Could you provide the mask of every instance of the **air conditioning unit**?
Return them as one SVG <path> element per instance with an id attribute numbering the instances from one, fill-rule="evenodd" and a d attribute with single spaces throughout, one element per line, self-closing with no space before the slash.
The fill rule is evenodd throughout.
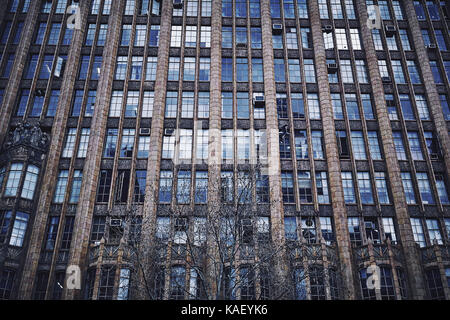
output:
<path id="1" fill-rule="evenodd" d="M 257 96 L 254 96 L 253 101 L 254 106 L 264 106 L 265 104 L 265 97 L 261 95 Z"/>
<path id="2" fill-rule="evenodd" d="M 182 8 L 183 4 L 183 0 L 173 0 L 173 6 L 175 9 L 179 9 Z"/>
<path id="3" fill-rule="evenodd" d="M 150 128 L 140 128 L 139 132 L 141 136 L 142 135 L 150 135 L 150 130 L 151 132 Z"/>
<path id="4" fill-rule="evenodd" d="M 391 35 L 396 32 L 396 27 L 392 25 L 386 25 L 385 28 L 386 33 L 390 35 Z"/>
<path id="5" fill-rule="evenodd" d="M 43 89 L 36 89 L 35 91 L 35 95 L 39 97 L 44 97 L 45 95 L 45 90 Z"/>
<path id="6" fill-rule="evenodd" d="M 426 44 L 426 48 L 431 49 L 436 49 L 437 48 L 436 44 L 432 43 L 431 43 L 427 45 Z"/>
<path id="7" fill-rule="evenodd" d="M 431 153 L 430 156 L 431 160 L 438 160 L 439 159 L 439 155 L 436 153 Z"/>
<path id="8" fill-rule="evenodd" d="M 187 228 L 186 223 L 186 219 L 184 218 L 176 218 L 175 223 L 175 227 L 176 231 L 185 231 Z"/>
<path id="9" fill-rule="evenodd" d="M 165 128 L 164 131 L 164 135 L 166 136 L 170 136 L 174 134 L 175 129 L 173 128 Z"/>
<path id="10" fill-rule="evenodd" d="M 374 223 L 369 221 L 368 223 L 367 220 L 364 224 L 366 229 L 375 229 L 375 225 Z"/>
<path id="11" fill-rule="evenodd" d="M 272 25 L 272 30 L 273 34 L 281 34 L 281 33 L 283 29 L 283 25 L 281 24 L 276 23 Z"/>
<path id="12" fill-rule="evenodd" d="M 329 63 L 328 65 L 327 63 L 328 73 L 336 73 L 338 70 L 338 65 L 335 63 Z"/>
<path id="13" fill-rule="evenodd" d="M 329 33 L 333 31 L 333 26 L 331 25 L 324 25 L 322 29 L 323 31 Z"/>
<path id="14" fill-rule="evenodd" d="M 122 219 L 110 219 L 110 226 L 113 227 L 122 227 Z"/>
<path id="15" fill-rule="evenodd" d="M 386 77 L 382 77 L 382 82 L 385 83 L 391 83 L 391 78 L 388 76 L 384 76 Z"/>

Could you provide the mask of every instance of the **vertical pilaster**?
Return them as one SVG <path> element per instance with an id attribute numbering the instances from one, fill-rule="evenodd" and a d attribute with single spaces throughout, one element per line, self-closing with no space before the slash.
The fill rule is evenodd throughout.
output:
<path id="1" fill-rule="evenodd" d="M 429 106 L 441 146 L 442 153 L 444 158 L 447 175 L 450 175 L 450 138 L 448 133 L 447 124 L 443 114 L 439 96 L 431 68 L 427 50 L 424 43 L 421 30 L 414 6 L 413 1 L 404 1 L 404 6 L 412 36 L 415 50 L 423 79 Z"/>
<path id="2" fill-rule="evenodd" d="M 52 199 L 54 189 L 58 175 L 58 166 L 63 146 L 73 93 L 79 65 L 81 50 L 84 40 L 85 28 L 74 31 L 65 69 L 56 113 L 53 122 L 50 147 L 46 163 L 43 179 L 40 189 L 39 199 L 37 209 L 35 213 L 35 218 L 23 272 L 19 294 L 19 299 L 30 299 L 35 279 L 42 245 L 46 230 L 48 215 Z M 81 26 L 86 25 L 87 17 L 89 11 L 89 7 L 87 3 L 82 3 L 80 8 L 81 12 Z"/>
<path id="3" fill-rule="evenodd" d="M 11 116 L 13 112 L 20 84 L 27 60 L 27 57 L 33 36 L 36 28 L 36 24 L 41 2 L 39 1 L 32 1 L 29 8 L 23 29 L 21 38 L 15 54 L 14 62 L 8 82 L 6 89 L 5 87 L 3 102 L 0 109 L 0 146 L 2 145 L 7 134 Z"/>
<path id="4" fill-rule="evenodd" d="M 104 142 L 104 138 L 111 96 L 116 59 L 121 33 L 121 26 L 122 16 L 124 9 L 125 0 L 116 0 L 113 4 L 108 22 L 108 32 L 103 56 L 101 74 L 98 84 L 97 91 L 97 98 L 95 103 L 90 136 L 87 154 L 84 165 L 82 185 L 80 196 L 75 219 L 73 237 L 70 250 L 68 265 L 74 265 L 79 266 L 83 273 L 85 270 L 85 262 L 88 249 L 90 233 L 95 204 L 95 200 Z M 70 290 L 64 287 L 63 298 L 68 299 L 78 299 L 81 291 L 77 289 Z"/>
<path id="5" fill-rule="evenodd" d="M 315 57 L 315 63 L 319 93 L 320 106 L 326 153 L 333 211 L 336 233 L 336 238 L 340 262 L 343 267 L 341 270 L 345 288 L 344 299 L 355 299 L 355 289 L 353 273 L 352 257 L 352 253 L 347 223 L 347 215 L 341 178 L 341 169 L 336 138 L 331 95 L 330 90 L 326 60 L 326 54 L 322 32 L 322 28 L 317 0 L 313 0 L 309 2 L 311 27 Z"/>
<path id="6" fill-rule="evenodd" d="M 158 192 L 160 169 L 164 124 L 165 102 L 168 73 L 169 50 L 170 46 L 171 29 L 172 13 L 173 5 L 172 1 L 163 1 L 162 3 L 158 59 L 154 92 L 154 97 L 153 112 L 151 128 L 150 145 L 147 168 L 146 187 L 145 199 L 143 209 L 143 230 L 145 230 L 142 241 L 145 243 L 152 243 L 155 230 L 158 199 Z M 144 252 L 144 261 L 153 257 L 146 257 Z"/>
<path id="7" fill-rule="evenodd" d="M 211 23 L 211 54 L 210 75 L 211 79 L 210 84 L 210 100 L 208 150 L 208 209 L 209 215 L 212 219 L 218 208 L 216 204 L 221 202 L 220 186 L 221 184 L 221 164 L 222 160 L 221 139 L 221 110 L 222 106 L 221 95 L 222 63 L 222 0 L 212 0 Z M 207 267 L 209 295 L 210 297 L 217 291 L 215 278 L 217 274 L 215 270 L 216 264 L 212 261 Z M 208 256 L 216 256 L 217 252 L 214 239 L 208 239 Z M 216 223 L 212 221 L 209 223 Z"/>
<path id="8" fill-rule="evenodd" d="M 283 246 L 285 242 L 284 233 L 284 213 L 282 192 L 281 185 L 281 170 L 279 146 L 278 113 L 277 115 L 276 91 L 274 65 L 274 57 L 272 35 L 272 24 L 270 4 L 270 0 L 261 0 L 261 17 L 262 39 L 263 68 L 264 76 L 264 92 L 266 104 L 266 123 L 268 159 L 268 168 L 270 199 L 270 219 L 272 240 L 275 246 Z M 275 261 L 275 281 L 281 284 L 287 279 L 286 266 L 286 259 L 284 259 L 284 250 L 281 250 Z M 275 291 L 280 288 L 274 288 Z"/>
<path id="9" fill-rule="evenodd" d="M 399 230 L 401 242 L 405 256 L 405 263 L 412 290 L 412 298 L 419 299 L 423 299 L 425 295 L 423 280 L 420 264 L 420 259 L 414 239 L 402 183 L 400 170 L 393 139 L 391 125 L 387 110 L 384 94 L 384 90 L 378 65 L 378 61 L 372 39 L 372 35 L 371 31 L 365 22 L 368 20 L 367 8 L 364 0 L 358 0 L 356 3 L 361 25 L 361 30 L 363 45 L 365 49 L 366 59 L 369 72 L 378 122 L 389 178 Z"/>

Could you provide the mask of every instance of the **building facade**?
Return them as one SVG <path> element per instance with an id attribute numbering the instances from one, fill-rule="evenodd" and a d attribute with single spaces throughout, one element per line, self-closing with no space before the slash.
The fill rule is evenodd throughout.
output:
<path id="1" fill-rule="evenodd" d="M 260 267 L 248 272 L 261 259 L 257 253 L 234 261 L 223 286 L 231 291 L 218 298 L 255 299 L 450 299 L 450 207 L 449 192 L 450 154 L 450 9 L 447 1 L 306 0 L 4 0 L 8 7 L 0 12 L 0 299 L 141 299 L 142 282 L 133 260 L 129 236 L 139 229 L 139 243 L 162 243 L 166 251 L 153 286 L 156 299 L 205 299 L 198 278 L 211 284 L 206 291 L 216 289 L 213 272 L 204 270 L 205 280 L 195 268 L 174 256 L 174 251 L 187 246 L 186 239 L 214 212 L 227 205 L 244 217 L 249 210 L 256 213 L 238 223 L 246 249 L 263 252 L 260 238 L 282 248 L 271 272 L 284 282 L 288 277 L 293 289 L 276 297 L 274 281 Z M 378 285 L 371 286 L 371 275 L 379 274 Z M 207 248 L 214 241 L 204 236 Z"/>

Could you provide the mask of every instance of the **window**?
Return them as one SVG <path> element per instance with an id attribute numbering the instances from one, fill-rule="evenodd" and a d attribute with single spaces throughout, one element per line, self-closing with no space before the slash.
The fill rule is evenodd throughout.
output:
<path id="1" fill-rule="evenodd" d="M 346 31 L 347 30 L 343 29 L 336 28 L 335 30 L 335 34 L 337 46 L 338 50 L 348 50 L 348 46 L 347 42 Z"/>
<path id="2" fill-rule="evenodd" d="M 312 146 L 314 159 L 322 159 L 324 158 L 323 145 L 323 136 L 322 131 L 313 131 L 311 132 L 312 138 Z"/>
<path id="3" fill-rule="evenodd" d="M 248 93 L 246 92 L 237 92 L 237 113 L 238 119 L 249 119 L 249 100 Z"/>
<path id="4" fill-rule="evenodd" d="M 407 160 L 406 155 L 406 154 L 403 143 L 402 135 L 400 131 L 393 131 L 393 135 L 394 143 L 398 160 Z"/>
<path id="5" fill-rule="evenodd" d="M 206 171 L 197 171 L 195 175 L 195 196 L 194 194 L 196 204 L 202 204 L 207 203 L 208 183 L 208 172 Z"/>
<path id="6" fill-rule="evenodd" d="M 281 181 L 282 179 L 282 187 L 283 199 L 284 203 L 295 203 L 294 194 L 294 189 L 292 173 L 290 172 L 282 172 Z"/>
<path id="7" fill-rule="evenodd" d="M 236 58 L 236 71 L 237 79 L 235 79 L 239 82 L 248 82 L 248 59 L 246 58 Z"/>
<path id="8" fill-rule="evenodd" d="M 328 9 L 328 5 L 326 0 L 319 0 L 319 8 L 320 18 L 323 19 L 327 19 L 329 18 Z"/>
<path id="9" fill-rule="evenodd" d="M 123 129 L 122 138 L 119 157 L 131 157 L 133 153 L 134 143 L 135 129 Z"/>
<path id="10" fill-rule="evenodd" d="M 178 92 L 168 91 L 166 94 L 166 100 L 165 117 L 168 118 L 176 118 L 177 114 L 178 104 L 177 106 Z"/>
<path id="11" fill-rule="evenodd" d="M 385 172 L 375 172 L 375 181 L 378 198 L 379 203 L 382 204 L 388 204 L 390 203 L 386 180 L 385 176 Z"/>
<path id="12" fill-rule="evenodd" d="M 348 217 L 348 226 L 350 238 L 350 241 L 357 246 L 360 246 L 362 243 L 361 232 L 359 218 L 357 217 Z"/>
<path id="13" fill-rule="evenodd" d="M 310 174 L 310 172 L 306 171 L 299 171 L 298 174 L 298 185 L 299 191 L 300 203 L 311 203 L 313 202 L 312 189 L 312 184 Z"/>
<path id="14" fill-rule="evenodd" d="M 397 241 L 394 224 L 393 219 L 394 218 L 382 218 L 382 222 L 384 231 L 384 234 L 386 239 L 390 239 L 393 244 L 397 243 Z"/>
<path id="15" fill-rule="evenodd" d="M 147 174 L 146 170 L 136 170 L 135 175 L 134 197 L 135 202 L 143 203 L 145 198 L 146 178 L 146 174 Z"/>
<path id="16" fill-rule="evenodd" d="M 45 249 L 50 251 L 54 250 L 57 234 L 58 231 L 59 217 L 49 217 L 50 220 L 47 229 L 47 233 L 45 245 Z"/>
<path id="17" fill-rule="evenodd" d="M 336 132 L 338 147 L 340 158 L 345 158 L 345 159 L 350 157 L 349 143 L 347 138 L 347 134 L 346 131 L 342 131 L 338 130 Z"/>
<path id="18" fill-rule="evenodd" d="M 185 267 L 181 266 L 174 266 L 171 270 L 170 278 L 169 299 L 172 300 L 180 300 L 184 299 L 185 291 Z"/>
<path id="19" fill-rule="evenodd" d="M 399 32 L 401 42 L 403 49 L 403 50 L 407 51 L 411 50 L 411 47 L 408 36 L 408 33 L 406 29 L 400 29 Z"/>
<path id="20" fill-rule="evenodd" d="M 445 42 L 445 38 L 442 30 L 440 29 L 435 29 L 435 35 L 437 42 L 438 45 L 440 50 L 442 51 L 446 51 L 448 50 Z"/>
<path id="21" fill-rule="evenodd" d="M 361 44 L 360 37 L 358 29 L 350 29 L 350 33 L 352 46 L 353 50 L 361 50 Z"/>
<path id="22" fill-rule="evenodd" d="M 103 237 L 105 229 L 105 217 L 101 216 L 94 216 L 92 224 L 91 239 L 91 241 L 100 241 Z"/>
<path id="23" fill-rule="evenodd" d="M 180 57 L 169 57 L 169 64 L 168 77 L 168 81 L 178 81 L 179 79 Z M 156 74 L 156 57 L 155 59 L 155 76 Z"/>
<path id="24" fill-rule="evenodd" d="M 68 178 L 69 172 L 68 170 L 60 170 L 55 190 L 53 201 L 55 203 L 63 203 L 67 187 Z"/>
<path id="25" fill-rule="evenodd" d="M 294 143 L 295 141 L 296 158 L 299 159 L 308 159 L 308 144 L 307 139 L 306 130 L 295 130 L 295 138 Z"/>
<path id="26" fill-rule="evenodd" d="M 419 244 L 421 248 L 422 247 L 425 247 L 426 245 L 425 237 L 422 225 L 421 219 L 415 218 L 410 218 L 415 242 Z"/>
<path id="27" fill-rule="evenodd" d="M 113 296 L 114 282 L 116 271 L 114 266 L 102 266 L 101 269 L 100 277 L 100 281 L 98 289 L 98 300 L 112 300 Z M 130 1 L 131 0 L 127 0 L 127 5 Z M 134 6 L 134 2 L 133 0 L 133 4 Z"/>
<path id="28" fill-rule="evenodd" d="M 27 228 L 29 217 L 29 215 L 25 213 L 18 211 L 17 210 L 16 215 L 14 221 L 13 227 L 10 238 L 9 245 L 13 246 L 22 247 L 23 245 L 24 240 Z"/>
<path id="29" fill-rule="evenodd" d="M 400 60 L 391 60 L 393 73 L 394 73 L 394 78 L 397 83 L 406 83 L 402 67 L 401 62 Z"/>
<path id="30" fill-rule="evenodd" d="M 444 176 L 439 174 L 436 174 L 435 176 L 436 182 L 436 186 L 438 194 L 441 204 L 450 204 L 450 201 L 448 195 L 444 178 Z M 449 233 L 448 232 L 450 238 L 450 231 Z"/>
<path id="31" fill-rule="evenodd" d="M 329 193 L 328 186 L 327 173 L 325 172 L 316 172 L 316 188 L 318 200 L 318 202 L 322 204 L 329 203 Z"/>
<path id="32" fill-rule="evenodd" d="M 312 59 L 304 59 L 304 70 L 305 74 L 306 82 L 310 83 L 314 83 L 316 82 L 315 69 L 314 64 L 314 60 Z"/>
<path id="33" fill-rule="evenodd" d="M 4 195 L 6 197 L 15 197 L 17 194 L 19 187 L 20 180 L 21 180 L 23 165 L 22 163 L 13 163 L 10 168 Z"/>
<path id="34" fill-rule="evenodd" d="M 442 84 L 443 82 L 441 72 L 439 67 L 437 63 L 438 62 L 434 60 L 430 60 L 430 65 L 434 78 L 436 84 Z"/>
<path id="35" fill-rule="evenodd" d="M 0 300 L 6 300 L 10 299 L 11 294 L 13 286 L 15 275 L 15 271 L 5 268 L 2 271 L 0 281 Z"/>
<path id="36" fill-rule="evenodd" d="M 171 33 L 171 39 L 170 46 L 173 47 L 181 47 L 182 31 L 182 26 L 172 26 Z"/>
<path id="37" fill-rule="evenodd" d="M 342 184 L 343 184 L 344 194 L 345 203 L 349 204 L 354 203 L 356 203 L 355 192 L 353 182 L 352 173 L 350 172 L 341 172 Z"/>
<path id="38" fill-rule="evenodd" d="M 368 83 L 368 78 L 366 66 L 364 60 L 356 60 L 356 70 L 357 74 L 358 82 L 363 83 Z"/>
<path id="39" fill-rule="evenodd" d="M 173 159 L 174 155 L 175 145 L 175 135 L 164 135 L 163 139 L 162 154 L 162 158 L 165 159 Z"/>
<path id="40" fill-rule="evenodd" d="M 202 0 L 201 3 L 201 16 L 204 17 L 209 17 L 211 16 L 212 2 L 211 0 Z"/>
<path id="41" fill-rule="evenodd" d="M 297 36 L 296 29 L 294 28 L 290 28 L 286 33 L 286 39 L 287 49 L 298 49 Z M 286 5 L 286 2 L 285 3 Z"/>
<path id="42" fill-rule="evenodd" d="M 371 181 L 369 172 L 358 172 L 357 174 L 359 191 L 362 204 L 372 204 L 374 203 L 373 198 Z"/>
<path id="43" fill-rule="evenodd" d="M 356 160 L 365 160 L 367 159 L 365 147 L 364 143 L 363 132 L 361 131 L 351 131 L 351 138 L 353 153 L 353 155 Z"/>
<path id="44" fill-rule="evenodd" d="M 300 83 L 301 81 L 301 76 L 300 63 L 298 59 L 289 59 L 288 61 L 289 77 L 289 81 L 292 83 Z M 257 59 L 260 60 L 262 59 Z M 262 72 L 261 75 L 262 77 Z"/>
<path id="45" fill-rule="evenodd" d="M 427 8 L 430 16 L 431 20 L 440 20 L 439 9 L 437 5 L 432 1 L 426 1 Z"/>
<path id="46" fill-rule="evenodd" d="M 415 98 L 418 112 L 420 120 L 430 120 L 430 119 L 427 102 L 424 95 L 417 95 L 416 93 Z"/>
<path id="47" fill-rule="evenodd" d="M 288 130 L 286 126 L 284 129 L 286 130 L 280 130 L 279 133 L 279 138 L 280 154 L 280 158 L 283 159 L 290 159 L 291 157 L 290 135 L 289 128 Z"/>
<path id="48" fill-rule="evenodd" d="M 209 116 L 209 92 L 199 92 L 198 95 L 198 118 L 208 118 Z"/>
<path id="49" fill-rule="evenodd" d="M 426 278 L 428 289 L 429 294 L 431 299 L 437 300 L 441 300 L 445 299 L 445 295 L 442 283 L 441 278 L 440 270 L 437 268 L 432 268 L 425 271 Z"/>
<path id="50" fill-rule="evenodd" d="M 186 160 L 191 159 L 192 149 L 192 130 L 190 129 L 179 129 L 180 133 L 179 154 L 179 159 L 182 160 Z"/>
<path id="51" fill-rule="evenodd" d="M 315 119 L 317 120 L 321 118 L 320 109 L 320 104 L 318 96 L 318 94 L 314 93 L 308 93 L 307 98 L 309 100 L 307 100 L 309 112 L 309 118 L 311 119 Z"/>
<path id="52" fill-rule="evenodd" d="M 229 119 L 233 118 L 233 92 L 222 92 L 222 118 L 229 118 Z"/>
<path id="53" fill-rule="evenodd" d="M 414 60 L 407 60 L 407 64 L 408 70 L 412 84 L 420 84 L 421 82 L 421 80 L 420 75 L 415 62 Z"/>
<path id="54" fill-rule="evenodd" d="M 143 61 L 143 57 L 132 57 L 131 69 L 130 80 L 140 80 L 141 78 Z"/>
<path id="55" fill-rule="evenodd" d="M 440 100 L 443 113 L 444 113 L 444 117 L 446 120 L 450 120 L 450 109 L 448 101 L 446 95 L 438 95 L 440 96 Z"/>
<path id="56" fill-rule="evenodd" d="M 172 171 L 168 171 L 162 170 L 160 173 L 159 197 L 159 202 L 162 203 L 170 203 L 172 198 L 172 185 L 173 175 Z"/>
<path id="57" fill-rule="evenodd" d="M 244 27 L 236 27 L 235 33 L 236 39 L 236 46 L 242 47 L 243 46 L 245 47 L 247 44 L 247 29 Z"/>
<path id="58" fill-rule="evenodd" d="M 232 48 L 233 34 L 232 27 L 222 27 L 222 48 Z"/>
<path id="59" fill-rule="evenodd" d="M 428 174 L 424 172 L 416 172 L 416 176 L 418 185 L 418 190 L 419 190 L 423 205 L 424 204 L 433 204 L 435 203 L 433 195 L 428 178 Z"/>
<path id="60" fill-rule="evenodd" d="M 78 170 L 74 170 L 74 172 L 72 182 L 72 186 L 69 201 L 69 203 L 78 203 L 81 190 L 82 180 L 82 171 Z"/>
<path id="61" fill-rule="evenodd" d="M 368 139 L 370 155 L 373 160 L 380 160 L 382 159 L 381 152 L 379 145 L 379 143 L 378 136 L 376 131 L 368 131 Z"/>
<path id="62" fill-rule="evenodd" d="M 119 284 L 117 300 L 128 300 L 129 291 L 130 279 L 130 269 L 126 268 L 121 268 L 120 271 Z"/>
<path id="63" fill-rule="evenodd" d="M 53 23 L 51 27 L 51 28 L 48 40 L 48 45 L 56 45 L 58 42 L 60 32 L 61 28 L 61 24 L 59 23 Z"/>
<path id="64" fill-rule="evenodd" d="M 380 267 L 380 282 L 381 296 L 382 300 L 395 300 L 396 297 L 395 292 L 393 281 L 392 272 L 390 267 Z"/>
<path id="65" fill-rule="evenodd" d="M 300 29 L 301 35 L 302 46 L 305 50 L 306 49 L 312 48 L 312 34 L 310 28 L 305 27 L 301 27 Z"/>
<path id="66" fill-rule="evenodd" d="M 222 130 L 222 160 L 232 160 L 233 158 L 233 130 L 227 129 L 226 130 Z"/>
<path id="67" fill-rule="evenodd" d="M 49 79 L 52 72 L 53 60 L 53 56 L 51 55 L 45 55 L 42 62 L 40 71 L 39 75 L 39 79 Z"/>
<path id="68" fill-rule="evenodd" d="M 199 67 L 199 81 L 210 81 L 210 58 L 200 58 Z"/>
<path id="69" fill-rule="evenodd" d="M 259 27 L 252 27 L 251 30 L 251 40 L 252 48 L 255 49 L 261 49 L 262 47 L 262 37 L 261 28 Z"/>
<path id="70" fill-rule="evenodd" d="M 408 134 L 408 139 L 411 153 L 413 160 L 424 160 L 422 152 L 418 135 L 418 132 L 409 131 Z"/>
<path id="71" fill-rule="evenodd" d="M 155 47 L 159 46 L 159 40 L 160 30 L 160 26 L 158 25 L 153 25 L 150 27 L 149 40 L 149 46 Z"/>
<path id="72" fill-rule="evenodd" d="M 377 50 L 383 50 L 383 44 L 381 39 L 380 30 L 378 29 L 372 29 L 372 33 L 373 43 L 376 51 Z"/>
<path id="73" fill-rule="evenodd" d="M 33 165 L 28 165 L 22 189 L 21 197 L 27 199 L 32 200 L 34 195 L 35 190 L 39 172 L 39 168 Z"/>
<path id="74" fill-rule="evenodd" d="M 197 26 L 186 26 L 186 30 L 185 47 L 196 47 L 197 43 Z"/>
<path id="75" fill-rule="evenodd" d="M 275 81 L 278 82 L 285 82 L 285 72 L 284 59 L 274 59 L 274 63 Z"/>
<path id="76" fill-rule="evenodd" d="M 353 83 L 354 81 L 352 72 L 351 61 L 349 60 L 341 60 L 340 63 L 340 71 L 343 83 Z"/>
<path id="77" fill-rule="evenodd" d="M 109 198 L 109 195 L 111 187 L 112 175 L 112 171 L 110 170 L 100 170 L 99 182 L 98 186 L 97 195 L 97 202 L 108 202 Z"/>
<path id="78" fill-rule="evenodd" d="M 415 196 L 411 174 L 408 172 L 402 172 L 401 174 L 404 192 L 405 194 L 407 204 L 414 204 L 416 203 Z"/>

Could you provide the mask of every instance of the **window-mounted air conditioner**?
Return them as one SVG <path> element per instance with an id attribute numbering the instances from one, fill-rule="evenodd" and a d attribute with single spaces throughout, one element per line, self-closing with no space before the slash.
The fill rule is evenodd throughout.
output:
<path id="1" fill-rule="evenodd" d="M 282 24 L 281 24 L 276 23 L 272 25 L 272 30 L 273 34 L 281 34 L 282 30 L 283 30 L 283 28 Z"/>
<path id="2" fill-rule="evenodd" d="M 426 48 L 431 49 L 436 49 L 437 48 L 436 44 L 432 43 L 431 43 L 427 45 L 426 44 Z"/>
<path id="3" fill-rule="evenodd" d="M 166 136 L 170 136 L 174 134 L 174 130 L 176 129 L 173 128 L 165 128 L 164 131 L 164 135 Z"/>
<path id="4" fill-rule="evenodd" d="M 183 4 L 183 0 L 173 0 L 173 6 L 175 9 L 179 9 L 182 8 Z"/>
<path id="5" fill-rule="evenodd" d="M 389 35 L 391 35 L 396 32 L 396 27 L 392 25 L 386 25 L 385 28 L 386 33 Z"/>
<path id="6" fill-rule="evenodd" d="M 328 32 L 326 33 L 332 32 L 333 29 L 332 25 L 324 25 L 322 29 L 324 32 Z"/>
<path id="7" fill-rule="evenodd" d="M 328 73 L 336 73 L 338 70 L 338 65 L 335 63 L 329 63 L 328 65 L 327 63 Z"/>
<path id="8" fill-rule="evenodd" d="M 391 83 L 391 78 L 388 76 L 384 76 L 386 77 L 382 77 L 382 82 L 385 83 Z"/>
<path id="9" fill-rule="evenodd" d="M 257 96 L 254 96 L 253 101 L 254 106 L 264 106 L 265 102 L 265 97 L 261 95 Z"/>
<path id="10" fill-rule="evenodd" d="M 140 128 L 139 132 L 141 136 L 142 135 L 150 135 L 150 128 Z"/>
<path id="11" fill-rule="evenodd" d="M 113 227 L 122 227 L 122 220 L 120 219 L 111 219 L 110 222 L 110 226 Z"/>

